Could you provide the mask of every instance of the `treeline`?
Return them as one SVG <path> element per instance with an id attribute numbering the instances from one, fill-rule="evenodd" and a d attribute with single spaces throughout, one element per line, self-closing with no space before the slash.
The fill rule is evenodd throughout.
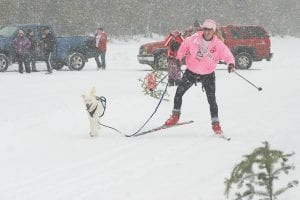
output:
<path id="1" fill-rule="evenodd" d="M 225 0 L 221 1 L 213 0 L 112 0 L 26 0 L 3 0 L 0 2 L 1 12 L 0 25 L 28 23 L 45 23 L 54 25 L 56 31 L 60 34 L 89 34 L 93 32 L 97 26 L 103 26 L 110 35 L 118 36 L 151 33 L 165 34 L 173 29 L 183 29 L 193 25 L 194 21 L 198 20 L 201 24 L 204 19 L 209 18 L 215 19 L 221 25 L 231 24 L 252 25 L 261 25 L 265 27 L 270 31 L 272 35 L 290 35 L 300 37 L 300 7 L 299 0 Z"/>

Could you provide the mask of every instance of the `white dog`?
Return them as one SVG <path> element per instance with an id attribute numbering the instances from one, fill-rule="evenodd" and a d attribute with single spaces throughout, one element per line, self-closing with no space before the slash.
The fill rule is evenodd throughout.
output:
<path id="1" fill-rule="evenodd" d="M 91 90 L 89 95 L 82 95 L 83 98 L 87 109 L 89 121 L 90 121 L 90 133 L 89 133 L 91 137 L 97 136 L 98 133 L 97 130 L 100 129 L 100 117 L 104 114 L 106 101 L 104 97 L 97 97 L 95 88 L 94 86 Z"/>

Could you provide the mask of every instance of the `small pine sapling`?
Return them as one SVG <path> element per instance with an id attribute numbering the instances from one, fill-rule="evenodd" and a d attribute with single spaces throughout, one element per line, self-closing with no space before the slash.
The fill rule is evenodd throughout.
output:
<path id="1" fill-rule="evenodd" d="M 232 190 L 234 185 L 236 186 L 235 200 L 244 200 L 242 199 L 252 200 L 254 196 L 258 196 L 260 200 L 275 200 L 281 194 L 287 190 L 297 185 L 299 181 L 295 180 L 291 181 L 284 186 L 280 188 L 275 190 L 274 185 L 274 181 L 279 180 L 279 176 L 281 172 L 288 174 L 290 170 L 294 170 L 294 165 L 287 164 L 288 158 L 295 154 L 294 153 L 286 154 L 281 151 L 277 150 L 271 150 L 269 146 L 268 142 L 264 142 L 264 147 L 260 147 L 255 149 L 251 154 L 244 156 L 247 158 L 235 166 L 231 174 L 230 178 L 224 180 L 226 185 L 225 194 L 228 198 L 230 190 Z"/>
<path id="2" fill-rule="evenodd" d="M 165 90 L 167 83 L 165 80 L 167 76 L 164 71 L 154 70 L 152 72 L 147 74 L 144 79 L 141 79 L 140 77 L 139 81 L 141 82 L 141 86 L 145 95 L 148 95 L 154 98 L 160 99 Z M 169 96 L 170 95 L 166 92 L 165 96 Z M 164 100 L 168 101 L 169 100 L 164 98 Z"/>

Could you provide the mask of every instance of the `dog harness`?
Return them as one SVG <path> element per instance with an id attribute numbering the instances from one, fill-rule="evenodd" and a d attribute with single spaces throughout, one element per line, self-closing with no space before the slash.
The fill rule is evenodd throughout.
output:
<path id="1" fill-rule="evenodd" d="M 96 96 L 96 100 L 100 101 L 103 108 L 103 112 L 100 116 L 101 118 L 104 114 L 106 109 L 106 98 L 103 96 L 100 97 Z M 98 106 L 96 105 L 94 109 L 90 110 L 90 109 L 92 106 L 92 104 L 90 105 L 87 104 L 87 106 L 86 104 L 87 110 L 90 116 L 93 117 L 95 112 L 96 111 Z"/>

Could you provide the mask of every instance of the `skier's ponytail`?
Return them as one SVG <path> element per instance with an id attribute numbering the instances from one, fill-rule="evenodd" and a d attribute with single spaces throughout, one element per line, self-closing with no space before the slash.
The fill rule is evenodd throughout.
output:
<path id="1" fill-rule="evenodd" d="M 218 38 L 223 42 L 224 42 L 224 38 L 223 38 L 221 30 L 218 28 L 217 28 L 214 34 L 218 37 L 216 38 Z"/>

